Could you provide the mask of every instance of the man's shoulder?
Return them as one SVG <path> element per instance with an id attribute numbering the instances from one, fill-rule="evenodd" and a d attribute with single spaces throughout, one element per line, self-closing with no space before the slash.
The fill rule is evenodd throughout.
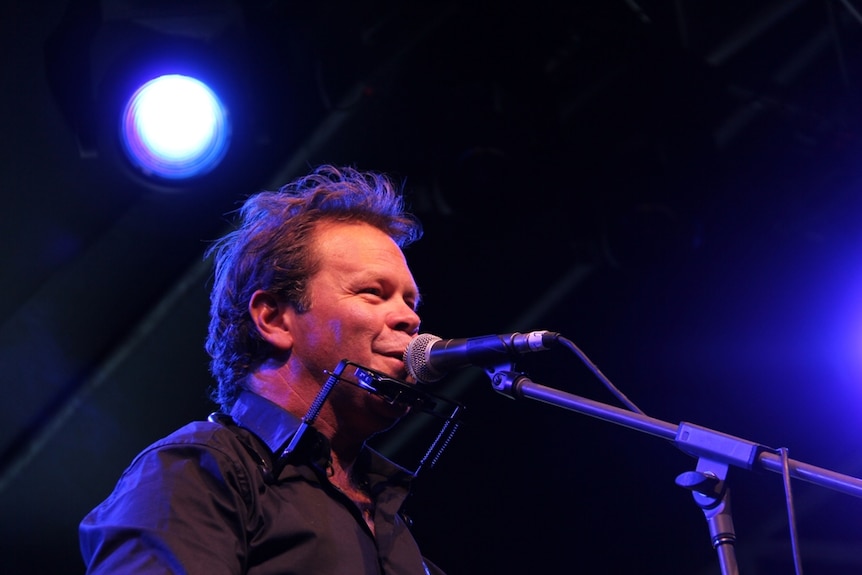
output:
<path id="1" fill-rule="evenodd" d="M 252 434 L 240 427 L 213 420 L 201 420 L 188 423 L 152 443 L 140 452 L 138 458 L 158 453 L 173 452 L 179 456 L 198 457 L 201 452 L 209 452 L 216 456 L 221 456 L 234 461 L 246 459 L 253 465 L 257 465 L 264 454 L 265 447 Z"/>
<path id="2" fill-rule="evenodd" d="M 154 448 L 173 445 L 186 445 L 217 446 L 231 443 L 232 432 L 220 423 L 207 420 L 189 422 L 152 443 L 149 447 Z"/>

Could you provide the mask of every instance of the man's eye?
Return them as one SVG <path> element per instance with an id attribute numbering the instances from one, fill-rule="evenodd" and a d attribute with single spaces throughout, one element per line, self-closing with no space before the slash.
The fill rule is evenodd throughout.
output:
<path id="1" fill-rule="evenodd" d="M 372 287 L 368 287 L 360 290 L 360 293 L 370 294 L 371 295 L 380 296 L 382 295 L 382 291 L 378 288 Z"/>

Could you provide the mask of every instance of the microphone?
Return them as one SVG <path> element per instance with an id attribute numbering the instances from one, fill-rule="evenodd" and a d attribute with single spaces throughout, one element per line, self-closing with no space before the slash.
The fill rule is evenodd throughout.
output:
<path id="1" fill-rule="evenodd" d="M 511 361 L 515 355 L 549 349 L 551 345 L 555 344 L 560 334 L 556 332 L 544 331 L 535 331 L 527 333 L 513 333 L 469 338 L 449 339 L 445 340 L 430 334 L 420 334 L 409 343 L 403 357 L 408 373 L 416 380 L 423 383 L 431 383 L 442 379 L 449 371 L 472 365 L 483 367 L 490 367 Z"/>

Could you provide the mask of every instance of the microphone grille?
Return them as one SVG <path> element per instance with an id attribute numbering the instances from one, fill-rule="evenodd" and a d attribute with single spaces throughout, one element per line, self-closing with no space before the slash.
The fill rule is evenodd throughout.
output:
<path id="1" fill-rule="evenodd" d="M 434 369 L 428 362 L 430 347 L 436 342 L 441 340 L 441 338 L 430 334 L 418 334 L 408 345 L 404 353 L 403 359 L 409 374 L 416 380 L 423 383 L 429 383 L 437 381 L 443 378 L 445 374 Z"/>

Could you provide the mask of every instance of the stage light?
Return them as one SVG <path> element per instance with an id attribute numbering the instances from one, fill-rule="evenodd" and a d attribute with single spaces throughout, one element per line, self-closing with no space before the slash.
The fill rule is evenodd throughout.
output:
<path id="1" fill-rule="evenodd" d="M 98 160 L 104 168 L 128 177 L 143 188 L 166 192 L 225 189 L 237 185 L 256 186 L 281 159 L 286 145 L 297 141 L 295 90 L 304 92 L 309 82 L 294 83 L 295 76 L 283 61 L 294 54 L 281 44 L 280 27 L 261 25 L 270 21 L 266 6 L 249 7 L 234 0 L 215 0 L 206 4 L 185 0 L 162 3 L 70 0 L 67 12 L 45 44 L 46 75 L 59 110 L 71 125 L 82 160 Z M 299 114 L 307 125 L 312 123 L 307 114 Z"/>
<path id="2" fill-rule="evenodd" d="M 211 172 L 224 158 L 230 144 L 231 126 L 229 112 L 214 91 L 198 79 L 178 74 L 169 74 L 149 80 L 132 94 L 122 113 L 120 132 L 122 148 L 132 165 L 146 175 L 173 180 L 198 177 Z"/>

